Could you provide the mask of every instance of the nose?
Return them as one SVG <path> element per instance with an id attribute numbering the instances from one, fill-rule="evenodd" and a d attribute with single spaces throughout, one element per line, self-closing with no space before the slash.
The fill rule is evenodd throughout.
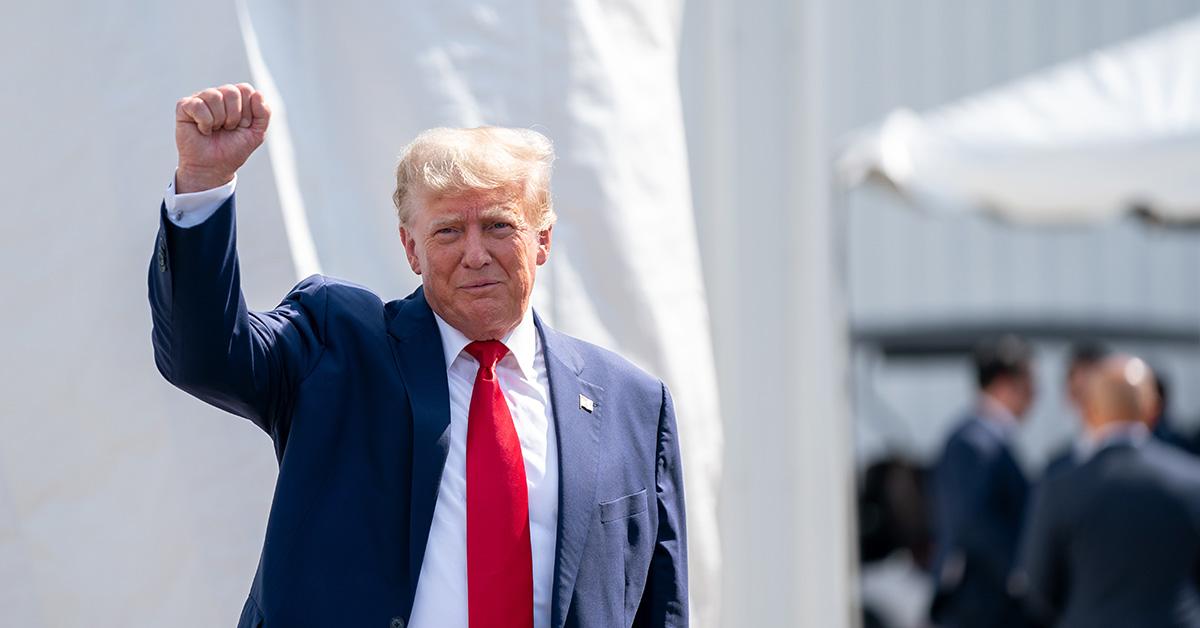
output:
<path id="1" fill-rule="evenodd" d="M 491 260 L 491 256 L 487 249 L 485 240 L 481 228 L 475 227 L 467 230 L 465 241 L 465 247 L 462 260 L 463 266 L 472 269 L 479 269 L 489 264 Z"/>

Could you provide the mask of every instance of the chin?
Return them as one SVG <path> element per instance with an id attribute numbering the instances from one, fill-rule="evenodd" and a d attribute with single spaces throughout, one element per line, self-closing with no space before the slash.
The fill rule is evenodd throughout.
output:
<path id="1" fill-rule="evenodd" d="M 494 338 L 499 339 L 513 326 L 520 321 L 520 316 L 512 311 L 512 308 L 491 303 L 477 303 L 464 304 L 459 310 L 472 329 L 482 334 L 491 334 Z"/>

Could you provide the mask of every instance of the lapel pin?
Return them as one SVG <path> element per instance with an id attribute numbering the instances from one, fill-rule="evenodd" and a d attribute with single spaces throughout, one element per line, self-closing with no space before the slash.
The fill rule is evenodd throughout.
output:
<path id="1" fill-rule="evenodd" d="M 579 402 L 580 408 L 590 413 L 594 412 L 594 401 L 580 393 L 579 398 Z"/>

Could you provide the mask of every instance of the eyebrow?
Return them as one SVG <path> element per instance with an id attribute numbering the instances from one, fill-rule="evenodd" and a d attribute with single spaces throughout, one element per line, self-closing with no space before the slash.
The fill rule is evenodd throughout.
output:
<path id="1" fill-rule="evenodd" d="M 446 218 L 436 219 L 431 222 L 430 229 L 436 231 L 449 226 L 454 226 L 461 222 L 458 217 Z"/>
<path id="2" fill-rule="evenodd" d="M 487 207 L 480 210 L 478 218 L 485 221 L 501 219 L 511 222 L 518 226 L 525 223 L 520 211 L 510 204 L 502 204 Z M 430 229 L 435 232 L 446 227 L 460 225 L 463 221 L 459 215 L 435 219 L 431 222 Z"/>
<path id="3" fill-rule="evenodd" d="M 518 223 L 522 221 L 521 213 L 518 209 L 511 205 L 498 205 L 482 209 L 479 216 L 482 220 L 504 219 L 511 222 Z"/>

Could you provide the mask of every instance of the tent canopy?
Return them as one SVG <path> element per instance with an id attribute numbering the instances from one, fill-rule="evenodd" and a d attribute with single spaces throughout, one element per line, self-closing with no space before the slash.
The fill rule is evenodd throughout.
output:
<path id="1" fill-rule="evenodd" d="M 846 142 L 836 168 L 841 184 L 851 187 L 879 178 L 922 207 L 987 209 L 1013 221 L 1032 223 L 1071 223 L 1109 219 L 1135 209 L 1166 221 L 1200 220 L 1200 18 L 1193 18 L 919 115 L 907 110 L 894 111 L 875 128 L 854 133 Z"/>

